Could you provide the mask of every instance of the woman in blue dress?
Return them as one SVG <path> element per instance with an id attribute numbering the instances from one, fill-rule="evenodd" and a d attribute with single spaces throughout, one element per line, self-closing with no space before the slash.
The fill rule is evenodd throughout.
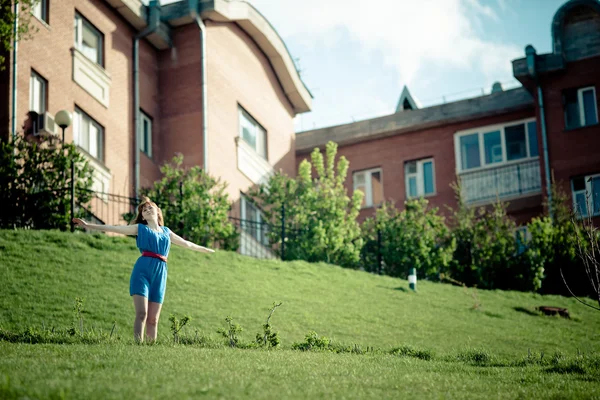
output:
<path id="1" fill-rule="evenodd" d="M 125 226 L 118 226 L 91 224 L 78 218 L 72 219 L 75 224 L 88 230 L 92 230 L 117 233 L 126 235 L 137 236 L 136 244 L 142 254 L 138 259 L 133 268 L 130 280 L 130 295 L 133 299 L 136 315 L 134 325 L 134 338 L 142 343 L 145 327 L 147 340 L 152 341 L 156 340 L 158 323 L 166 288 L 167 274 L 167 260 L 171 243 L 196 251 L 213 254 L 214 250 L 197 245 L 182 238 L 165 226 L 162 212 L 158 206 L 145 197 L 137 209 L 137 215 L 133 224 Z"/>

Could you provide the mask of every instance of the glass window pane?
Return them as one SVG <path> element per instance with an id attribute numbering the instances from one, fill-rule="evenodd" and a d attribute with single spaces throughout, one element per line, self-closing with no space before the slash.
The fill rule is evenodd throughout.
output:
<path id="1" fill-rule="evenodd" d="M 410 177 L 409 180 L 409 188 L 408 193 L 409 197 L 416 197 L 418 196 L 417 187 L 417 182 L 416 177 Z"/>
<path id="2" fill-rule="evenodd" d="M 597 108 L 594 96 L 594 91 L 591 89 L 588 90 L 585 90 L 582 94 L 583 100 L 583 104 L 585 120 L 585 126 L 590 125 L 598 123 L 597 112 Z"/>
<path id="3" fill-rule="evenodd" d="M 526 149 L 525 128 L 525 124 L 518 124 L 520 125 L 510 126 L 505 128 L 505 135 L 507 158 L 508 161 L 521 159 L 527 157 Z"/>
<path id="4" fill-rule="evenodd" d="M 423 163 L 424 194 L 429 194 L 434 193 L 434 186 L 433 167 L 433 163 L 431 161 Z"/>
<path id="5" fill-rule="evenodd" d="M 406 168 L 407 174 L 417 173 L 417 168 L 416 163 L 415 161 L 411 162 L 406 163 Z"/>
<path id="6" fill-rule="evenodd" d="M 381 177 L 381 173 L 382 172 L 379 171 L 371 173 L 371 178 L 372 198 L 373 204 L 381 204 L 383 201 L 383 189 Z"/>
<path id="7" fill-rule="evenodd" d="M 88 118 L 82 115 L 80 129 L 81 129 L 79 137 L 80 141 L 79 146 L 81 147 L 89 153 L 89 141 L 90 123 Z"/>
<path id="8" fill-rule="evenodd" d="M 575 194 L 576 200 L 576 204 L 577 210 L 574 210 L 582 216 L 587 216 L 587 208 L 586 201 L 585 192 L 580 192 Z"/>
<path id="9" fill-rule="evenodd" d="M 258 134 L 257 137 L 257 147 L 256 149 L 258 154 L 262 157 L 266 159 L 267 152 L 266 151 L 266 132 L 262 129 L 258 127 L 256 129 Z"/>
<path id="10" fill-rule="evenodd" d="M 80 141 L 81 118 L 81 114 L 77 111 L 75 111 L 73 121 L 73 131 L 72 129 L 73 135 L 73 142 L 77 145 L 79 145 Z"/>
<path id="11" fill-rule="evenodd" d="M 586 186 L 584 177 L 577 177 L 579 178 L 575 178 L 572 180 L 573 184 L 573 191 L 577 192 L 578 191 L 582 191 L 586 190 Z"/>
<path id="12" fill-rule="evenodd" d="M 501 135 L 500 131 L 495 131 L 484 134 L 484 142 L 485 160 L 486 164 L 491 164 L 503 161 L 502 149 L 501 140 Z"/>
<path id="13" fill-rule="evenodd" d="M 32 14 L 39 19 L 43 20 L 42 6 L 42 2 L 45 0 L 41 0 L 33 5 L 31 11 Z"/>
<path id="14" fill-rule="evenodd" d="M 581 123 L 580 119 L 579 110 L 579 105 L 577 95 L 577 91 L 573 90 L 569 90 L 571 91 L 566 91 L 564 95 L 565 99 L 565 108 L 566 128 L 574 128 L 579 127 Z"/>
<path id="15" fill-rule="evenodd" d="M 363 194 L 363 198 L 361 206 L 363 207 L 366 206 L 367 202 L 366 189 L 364 185 L 355 185 L 354 191 L 361 191 Z"/>
<path id="16" fill-rule="evenodd" d="M 481 164 L 479 149 L 479 138 L 477 133 L 469 135 L 463 136 L 460 139 L 460 147 L 462 166 L 462 170 L 479 167 Z"/>
<path id="17" fill-rule="evenodd" d="M 591 181 L 592 198 L 591 201 L 593 204 L 593 211 L 594 215 L 596 215 L 600 214 L 600 176 L 596 177 L 594 177 Z"/>
<path id="18" fill-rule="evenodd" d="M 362 172 L 358 172 L 360 173 L 355 173 L 354 178 L 355 185 L 364 185 L 365 183 L 365 174 Z"/>
<path id="19" fill-rule="evenodd" d="M 99 140 L 97 127 L 93 124 L 90 124 L 90 128 L 89 147 L 89 151 L 90 155 L 95 156 L 93 157 L 99 158 L 98 149 L 98 140 Z"/>
<path id="20" fill-rule="evenodd" d="M 528 135 L 529 145 L 529 152 L 530 157 L 540 156 L 539 155 L 539 151 L 537 137 L 537 125 L 535 121 L 532 121 L 527 124 Z"/>

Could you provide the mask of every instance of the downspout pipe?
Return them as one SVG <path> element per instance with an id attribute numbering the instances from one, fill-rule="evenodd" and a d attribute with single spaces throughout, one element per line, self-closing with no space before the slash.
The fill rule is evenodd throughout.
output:
<path id="1" fill-rule="evenodd" d="M 188 0 L 188 3 L 191 17 L 194 18 L 199 29 L 200 36 L 201 56 L 201 70 L 202 110 L 202 123 L 203 157 L 203 171 L 208 174 L 208 117 L 207 113 L 208 109 L 207 93 L 207 68 L 206 45 L 206 27 L 200 16 L 200 12 L 198 10 L 198 0 Z"/>
<path id="2" fill-rule="evenodd" d="M 151 0 L 149 4 L 149 24 L 144 30 L 136 34 L 133 45 L 133 70 L 134 92 L 134 155 L 134 176 L 135 198 L 139 199 L 140 183 L 140 106 L 139 83 L 139 41 L 145 37 L 157 31 L 160 24 L 160 4 L 158 0 Z"/>
<path id="3" fill-rule="evenodd" d="M 17 70 L 18 65 L 17 61 L 18 43 L 17 37 L 18 33 L 19 10 L 19 6 L 18 2 L 14 2 L 14 12 L 13 35 L 13 46 L 12 69 L 12 118 L 11 125 L 12 139 L 13 143 L 16 139 L 17 131 Z"/>
<path id="4" fill-rule="evenodd" d="M 547 135 L 544 104 L 543 99 L 543 94 L 536 68 L 536 50 L 532 45 L 528 45 L 525 50 L 528 70 L 529 74 L 531 75 L 535 82 L 537 93 L 538 106 L 540 111 L 540 124 L 543 148 L 544 168 L 545 173 L 548 202 L 548 211 L 550 219 L 553 220 L 552 199 L 552 195 L 549 160 Z"/>

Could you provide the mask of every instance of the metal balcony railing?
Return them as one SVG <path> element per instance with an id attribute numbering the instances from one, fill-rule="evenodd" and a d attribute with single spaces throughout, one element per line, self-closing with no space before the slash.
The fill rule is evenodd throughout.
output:
<path id="1" fill-rule="evenodd" d="M 466 203 L 473 203 L 491 201 L 498 199 L 509 198 L 516 198 L 521 196 L 533 194 L 541 192 L 541 180 L 539 159 L 536 158 L 531 160 L 472 171 L 466 171 L 459 174 L 463 198 Z"/>

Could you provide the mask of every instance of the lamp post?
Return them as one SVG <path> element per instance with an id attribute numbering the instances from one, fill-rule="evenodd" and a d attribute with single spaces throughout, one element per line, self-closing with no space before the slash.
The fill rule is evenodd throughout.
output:
<path id="1" fill-rule="evenodd" d="M 65 129 L 72 124 L 72 117 L 70 112 L 66 110 L 62 110 L 56 113 L 55 120 L 56 124 L 61 127 L 62 131 L 62 142 L 64 145 L 65 139 Z"/>
<path id="2" fill-rule="evenodd" d="M 70 112 L 66 110 L 60 110 L 55 116 L 55 120 L 56 124 L 60 126 L 62 130 L 62 144 L 65 145 L 65 129 L 72 124 L 72 117 Z M 74 164 L 75 163 L 71 162 L 71 225 L 71 231 L 74 231 L 74 225 L 72 221 L 74 217 L 74 205 L 75 201 L 74 196 L 75 196 L 74 191 Z M 63 171 L 63 182 L 66 180 L 65 175 L 65 171 Z"/>

